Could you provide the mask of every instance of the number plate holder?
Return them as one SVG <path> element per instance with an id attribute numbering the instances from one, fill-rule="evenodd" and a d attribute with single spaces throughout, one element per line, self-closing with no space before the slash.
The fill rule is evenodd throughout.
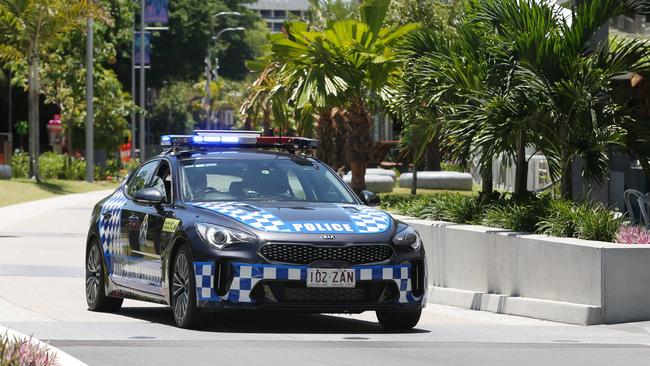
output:
<path id="1" fill-rule="evenodd" d="M 354 288 L 356 285 L 356 275 L 354 269 L 341 269 L 319 268 L 308 268 L 307 271 L 306 286 L 309 288 Z"/>

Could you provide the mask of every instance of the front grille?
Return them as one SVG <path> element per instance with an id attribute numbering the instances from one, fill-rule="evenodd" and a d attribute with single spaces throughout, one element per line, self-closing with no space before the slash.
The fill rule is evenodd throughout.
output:
<path id="1" fill-rule="evenodd" d="M 264 280 L 257 284 L 251 292 L 250 296 L 257 302 L 271 304 L 273 303 L 288 304 L 380 304 L 395 301 L 399 296 L 399 292 L 394 282 L 390 281 L 357 283 L 356 288 L 308 288 L 305 284 L 298 281 L 290 281 Z"/>
<path id="2" fill-rule="evenodd" d="M 388 261 L 393 256 L 393 251 L 391 247 L 387 245 L 352 245 L 339 247 L 311 245 L 307 244 L 287 244 L 273 243 L 264 245 L 260 249 L 260 254 L 268 260 L 274 262 L 278 262 L 290 264 L 307 265 L 319 261 L 343 261 L 353 265 L 358 265 Z"/>

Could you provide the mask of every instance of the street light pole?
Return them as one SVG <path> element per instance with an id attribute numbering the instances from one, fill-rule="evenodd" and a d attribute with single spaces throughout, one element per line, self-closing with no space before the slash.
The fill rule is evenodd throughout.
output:
<path id="1" fill-rule="evenodd" d="M 135 42 L 136 26 L 135 24 L 137 19 L 134 13 L 134 16 L 132 30 L 132 39 L 131 46 L 132 44 L 131 57 L 131 96 L 133 104 L 137 104 L 136 97 L 136 86 L 135 57 Z M 131 159 L 135 159 L 136 139 L 136 119 L 135 112 L 133 109 L 130 114 L 131 126 L 131 142 L 130 153 Z"/>
<path id="2" fill-rule="evenodd" d="M 86 68 L 86 80 L 87 84 L 86 95 L 86 155 L 86 182 L 94 182 L 94 112 L 93 99 L 94 95 L 93 74 L 94 67 L 93 62 L 93 35 L 93 18 L 89 17 L 87 21 Z"/>
<path id="3" fill-rule="evenodd" d="M 206 128 L 209 129 L 211 128 L 212 120 L 211 87 L 212 79 L 211 71 L 210 45 L 208 44 L 206 51 L 207 55 L 205 60 L 206 68 L 206 91 L 207 113 L 207 119 Z M 242 16 L 242 14 L 238 12 L 234 11 L 223 11 L 225 12 L 220 12 L 214 15 L 215 18 L 226 16 Z M 218 33 L 217 36 L 211 39 L 218 39 L 219 36 L 226 31 L 237 30 L 240 28 L 243 30 L 243 28 L 240 27 L 236 28 L 226 28 Z M 218 58 L 216 67 L 218 68 Z"/>
<path id="4" fill-rule="evenodd" d="M 145 17 L 144 19 L 145 11 L 145 0 L 141 0 L 140 29 L 140 91 L 140 106 L 142 110 L 140 111 L 139 126 L 140 134 L 139 138 L 140 154 L 140 162 L 144 162 L 146 158 L 145 149 L 146 149 L 145 142 L 146 131 L 145 130 L 145 74 Z"/>
<path id="5" fill-rule="evenodd" d="M 208 109 L 208 129 L 212 121 L 212 116 L 211 93 L 210 87 L 212 80 L 210 70 L 210 66 L 211 62 L 210 57 L 209 46 L 207 50 L 206 65 L 206 79 L 207 87 L 206 94 Z M 216 45 L 221 35 L 227 32 L 236 31 L 243 31 L 246 29 L 243 27 L 229 27 L 223 29 L 216 34 L 212 39 Z M 234 12 L 223 12 L 216 14 L 216 16 L 225 15 L 241 15 L 240 13 Z M 215 79 L 218 80 L 218 72 L 219 62 L 217 57 L 216 62 L 216 68 Z"/>

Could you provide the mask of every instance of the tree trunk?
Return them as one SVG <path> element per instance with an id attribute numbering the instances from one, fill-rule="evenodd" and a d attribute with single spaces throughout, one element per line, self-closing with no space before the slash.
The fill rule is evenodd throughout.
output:
<path id="1" fill-rule="evenodd" d="M 40 92 L 39 69 L 39 61 L 37 55 L 31 55 L 29 58 L 29 69 L 28 82 L 29 86 L 28 97 L 28 110 L 29 132 L 29 149 L 30 171 L 30 177 L 40 183 L 40 177 L 38 160 L 40 155 L 39 148 L 40 137 L 39 134 L 39 96 Z"/>
<path id="2" fill-rule="evenodd" d="M 244 123 L 244 130 L 248 130 L 246 131 L 252 130 L 252 121 L 251 117 L 247 114 Z"/>
<path id="3" fill-rule="evenodd" d="M 271 114 L 270 107 L 271 106 L 267 105 L 262 108 L 263 112 L 263 136 L 273 136 L 273 131 L 271 125 Z"/>
<path id="4" fill-rule="evenodd" d="M 372 146 L 371 131 L 372 123 L 368 112 L 360 98 L 354 98 L 346 113 L 345 124 L 347 135 L 346 153 L 352 169 L 352 182 L 351 187 L 355 193 L 360 194 L 360 192 L 366 189 L 365 180 L 365 174 L 368 162 L 368 157 Z"/>
<path id="5" fill-rule="evenodd" d="M 425 165 L 424 170 L 429 171 L 442 171 L 441 164 L 440 140 L 438 134 L 436 134 L 432 141 L 427 147 L 425 151 Z"/>
<path id="6" fill-rule="evenodd" d="M 526 159 L 526 154 L 525 150 L 526 146 L 526 137 L 524 131 L 519 131 L 519 135 L 517 139 L 517 148 L 515 162 L 515 173 L 514 196 L 515 198 L 520 199 L 525 197 L 528 191 L 527 189 L 528 169 L 528 162 Z"/>
<path id="7" fill-rule="evenodd" d="M 491 161 L 483 166 L 481 170 L 482 184 L 482 190 L 481 194 L 483 198 L 488 198 L 492 195 L 493 191 L 493 186 L 492 165 L 492 161 Z"/>
<path id="8" fill-rule="evenodd" d="M 319 113 L 317 121 L 317 135 L 320 142 L 319 148 L 317 151 L 317 158 L 335 170 L 339 168 L 333 164 L 334 160 L 333 158 L 336 148 L 334 138 L 333 123 L 330 109 L 325 109 Z"/>
<path id="9" fill-rule="evenodd" d="M 563 150 L 562 157 L 562 167 L 561 188 L 562 198 L 570 200 L 573 200 L 573 181 L 572 177 L 573 173 L 573 159 L 570 159 L 567 152 Z"/>

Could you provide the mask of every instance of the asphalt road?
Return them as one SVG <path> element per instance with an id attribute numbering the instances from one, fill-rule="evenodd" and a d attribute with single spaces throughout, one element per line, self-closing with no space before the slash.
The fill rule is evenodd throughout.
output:
<path id="1" fill-rule="evenodd" d="M 83 273 L 85 235 L 92 205 L 106 192 L 70 196 L 0 209 L 0 325 L 40 338 L 91 365 L 302 365 L 482 365 L 648 365 L 650 361 L 650 322 L 605 326 L 583 327 L 435 305 L 427 307 L 416 330 L 408 333 L 383 333 L 372 313 L 357 315 L 309 315 L 278 313 L 227 313 L 216 315 L 204 329 L 196 331 L 178 329 L 173 324 L 171 312 L 165 307 L 134 301 L 126 301 L 122 310 L 115 314 L 92 313 L 86 310 Z"/>

